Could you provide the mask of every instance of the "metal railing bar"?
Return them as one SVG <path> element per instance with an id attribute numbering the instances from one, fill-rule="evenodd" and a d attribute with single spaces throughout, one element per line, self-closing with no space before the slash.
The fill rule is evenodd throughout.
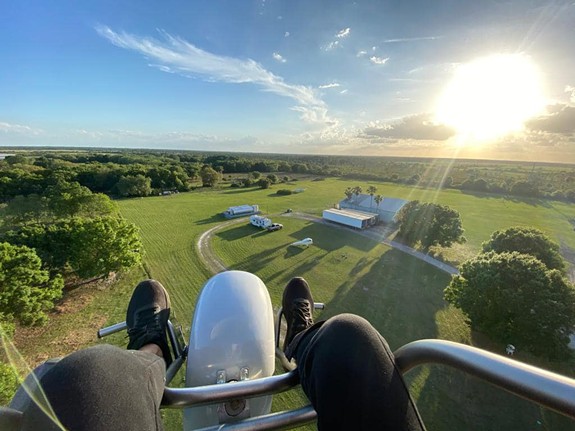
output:
<path id="1" fill-rule="evenodd" d="M 307 406 L 294 410 L 286 411 L 274 413 L 254 418 L 247 419 L 232 423 L 222 424 L 197 430 L 195 431 L 217 431 L 221 430 L 230 431 L 258 431 L 283 430 L 295 428 L 307 423 L 315 421 L 318 416 L 312 406 Z"/>
<path id="2" fill-rule="evenodd" d="M 175 388 L 165 387 L 162 402 L 162 407 L 169 408 L 180 408 L 225 402 L 240 398 L 250 398 L 263 395 L 267 395 L 282 392 L 290 389 L 299 383 L 299 375 L 296 370 L 279 375 L 227 384 L 182 388 Z"/>
<path id="3" fill-rule="evenodd" d="M 394 353 L 397 365 L 403 375 L 416 366 L 429 363 L 447 365 L 468 373 L 521 397 L 535 402 L 567 416 L 575 419 L 575 381 L 564 376 L 551 372 L 473 347 L 443 340 L 419 340 L 401 347 Z"/>

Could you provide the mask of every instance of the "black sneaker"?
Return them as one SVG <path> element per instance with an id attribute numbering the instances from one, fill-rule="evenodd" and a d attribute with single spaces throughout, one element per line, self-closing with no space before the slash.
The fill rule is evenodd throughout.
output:
<path id="1" fill-rule="evenodd" d="M 313 325 L 313 321 L 312 312 L 314 307 L 314 303 L 311 291 L 306 280 L 301 277 L 296 277 L 291 279 L 284 289 L 282 304 L 282 309 L 287 322 L 287 330 L 284 342 L 284 352 L 287 352 L 289 344 L 291 343 L 296 335 Z"/>
<path id="2" fill-rule="evenodd" d="M 129 342 L 128 349 L 138 350 L 144 345 L 152 343 L 157 345 L 161 348 L 164 359 L 168 367 L 172 361 L 171 353 L 168 345 L 167 336 L 167 324 L 170 313 L 170 302 L 168 293 L 160 283 L 154 280 L 146 280 L 141 282 L 136 286 L 129 303 L 126 316 L 126 322 L 128 329 Z"/>

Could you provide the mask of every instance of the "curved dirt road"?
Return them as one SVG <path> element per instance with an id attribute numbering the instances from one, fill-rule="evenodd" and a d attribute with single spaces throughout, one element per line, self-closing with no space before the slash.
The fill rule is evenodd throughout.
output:
<path id="1" fill-rule="evenodd" d="M 207 269 L 214 274 L 227 270 L 225 266 L 218 256 L 213 251 L 210 245 L 212 235 L 217 231 L 227 226 L 234 224 L 238 224 L 247 220 L 243 217 L 241 218 L 229 220 L 213 227 L 203 233 L 197 241 L 197 246 L 199 255 Z"/>

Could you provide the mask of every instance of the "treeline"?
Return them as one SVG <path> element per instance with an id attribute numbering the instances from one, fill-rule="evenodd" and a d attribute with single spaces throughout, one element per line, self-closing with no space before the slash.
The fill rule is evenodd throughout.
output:
<path id="1" fill-rule="evenodd" d="M 59 179 L 77 183 L 95 192 L 124 197 L 160 194 L 167 191 L 188 191 L 196 181 L 201 181 L 204 186 L 215 186 L 228 174 L 248 174 L 255 172 L 266 174 L 277 174 L 280 179 L 285 175 L 300 174 L 340 177 L 357 180 L 387 182 L 433 188 L 452 188 L 470 192 L 502 194 L 521 197 L 554 199 L 575 202 L 575 170 L 572 166 L 537 163 L 399 158 L 303 155 L 235 154 L 157 151 L 126 151 L 109 152 L 80 151 L 38 152 L 21 153 L 7 158 L 0 166 L 0 200 L 5 202 L 18 195 L 39 194 Z"/>

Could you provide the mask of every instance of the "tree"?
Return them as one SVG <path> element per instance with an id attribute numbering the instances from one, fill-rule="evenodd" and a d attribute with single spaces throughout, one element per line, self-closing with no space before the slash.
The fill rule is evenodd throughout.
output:
<path id="1" fill-rule="evenodd" d="M 377 192 L 377 188 L 373 185 L 368 187 L 367 192 L 371 197 L 370 206 L 371 207 L 373 203 L 373 197 L 376 192 Z"/>
<path id="2" fill-rule="evenodd" d="M 53 307 L 54 301 L 62 296 L 63 282 L 62 277 L 58 276 L 51 279 L 47 271 L 41 269 L 42 262 L 34 250 L 24 246 L 15 246 L 3 241 L 0 245 L 0 309 L 5 316 L 11 316 L 24 324 L 35 324 L 44 322 L 47 318 L 44 312 Z"/>
<path id="3" fill-rule="evenodd" d="M 254 180 L 258 180 L 261 176 L 261 173 L 258 171 L 253 171 L 252 173 L 251 171 L 251 176 L 252 176 Z"/>
<path id="4" fill-rule="evenodd" d="M 575 290 L 561 275 L 558 270 L 548 270 L 542 262 L 532 256 L 515 252 L 500 253 L 490 252 L 478 255 L 460 266 L 460 275 L 454 277 L 444 293 L 445 299 L 460 309 L 468 316 L 471 327 L 485 333 L 495 340 L 521 346 L 536 353 L 556 356 L 565 353 L 570 334 L 575 324 Z"/>
<path id="5" fill-rule="evenodd" d="M 134 266 L 141 261 L 141 244 L 137 227 L 122 218 L 110 216 L 88 219 L 76 218 L 49 224 L 39 224 L 25 226 L 19 229 L 5 232 L 0 239 L 15 245 L 33 247 L 44 262 L 44 268 L 53 273 L 61 273 L 72 272 L 82 279 L 104 276 L 111 272 Z"/>
<path id="6" fill-rule="evenodd" d="M 142 197 L 150 195 L 152 191 L 151 185 L 152 179 L 145 176 L 140 174 L 141 175 L 129 176 L 122 176 L 118 182 L 115 187 L 120 195 L 125 197 L 136 196 Z"/>
<path id="7" fill-rule="evenodd" d="M 489 241 L 483 243 L 483 252 L 493 251 L 499 253 L 516 251 L 520 253 L 532 255 L 544 263 L 550 269 L 557 269 L 563 271 L 565 267 L 565 263 L 559 252 L 560 249 L 558 244 L 554 242 L 540 230 L 529 227 L 512 227 L 505 230 L 500 230 L 493 233 Z"/>
<path id="8" fill-rule="evenodd" d="M 374 199 L 378 208 L 380 204 L 383 200 L 384 199 L 382 195 L 376 195 Z"/>
<path id="9" fill-rule="evenodd" d="M 17 195 L 5 207 L 2 212 L 6 224 L 15 224 L 24 223 L 30 221 L 39 221 L 45 217 L 48 211 L 46 199 L 36 194 L 30 194 L 26 196 Z"/>
<path id="10" fill-rule="evenodd" d="M 200 176 L 202 180 L 203 187 L 213 187 L 219 183 L 221 179 L 221 174 L 208 165 L 204 165 L 200 171 Z"/>
<path id="11" fill-rule="evenodd" d="M 354 194 L 354 190 L 352 188 L 348 187 L 344 192 L 344 193 L 346 196 L 347 200 L 350 200 Z"/>
<path id="12" fill-rule="evenodd" d="M 265 177 L 272 183 L 270 184 L 276 184 L 279 180 L 279 178 L 274 174 L 270 174 Z"/>
<path id="13" fill-rule="evenodd" d="M 261 178 L 257 183 L 259 187 L 263 189 L 267 189 L 270 187 L 271 183 L 269 179 L 265 178 Z"/>
<path id="14" fill-rule="evenodd" d="M 142 245 L 140 240 L 138 228 L 124 219 L 117 217 L 102 217 L 93 219 L 77 219 L 73 221 L 71 236 L 69 264 L 80 278 L 84 279 L 106 275 L 114 271 L 132 267 L 141 262 Z"/>
<path id="15" fill-rule="evenodd" d="M 353 190 L 353 194 L 357 195 L 356 196 L 356 198 L 359 197 L 360 194 L 362 194 L 363 190 L 361 186 L 356 186 L 351 190 Z"/>
<path id="16" fill-rule="evenodd" d="M 418 201 L 411 201 L 402 207 L 397 216 L 397 221 L 399 225 L 399 231 L 397 235 L 404 243 L 413 246 L 419 242 L 425 251 L 432 246 L 437 245 L 448 247 L 457 242 L 464 242 L 462 223 L 459 213 L 448 206 L 430 203 L 421 203 Z"/>
<path id="17" fill-rule="evenodd" d="M 524 196 L 531 197 L 537 197 L 541 194 L 536 184 L 534 184 L 527 181 L 517 181 L 511 186 L 510 193 L 514 195 Z"/>
<path id="18" fill-rule="evenodd" d="M 76 182 L 70 182 L 58 181 L 57 185 L 49 186 L 44 194 L 46 200 L 48 209 L 52 218 L 60 219 L 69 217 L 82 216 L 90 217 L 113 214 L 117 211 L 116 205 L 112 202 L 108 196 L 98 193 L 94 194 L 86 187 L 82 186 Z"/>

